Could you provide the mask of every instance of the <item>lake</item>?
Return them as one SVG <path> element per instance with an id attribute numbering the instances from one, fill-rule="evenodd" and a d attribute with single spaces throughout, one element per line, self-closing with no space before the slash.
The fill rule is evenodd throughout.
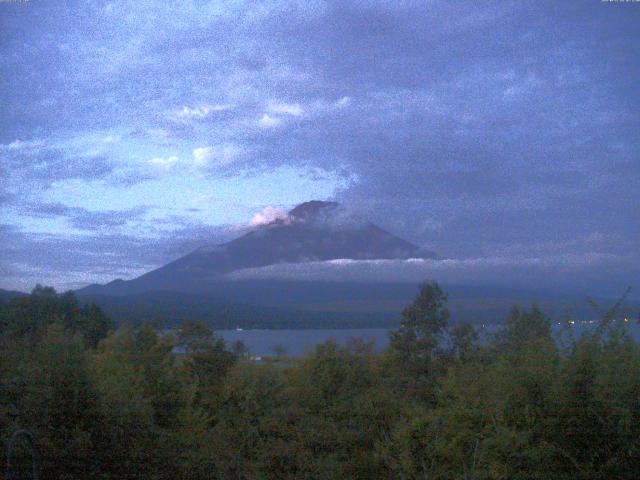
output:
<path id="1" fill-rule="evenodd" d="M 281 346 L 286 349 L 286 355 L 299 356 L 314 350 L 316 346 L 332 339 L 342 346 L 352 338 L 367 340 L 373 340 L 377 349 L 383 349 L 388 343 L 388 329 L 284 329 L 278 330 L 252 329 L 250 330 L 217 330 L 217 334 L 221 335 L 228 344 L 241 339 L 249 349 L 251 356 L 257 356 L 274 355 L 274 347 Z"/>
<path id="2" fill-rule="evenodd" d="M 377 350 L 383 350 L 389 343 L 389 329 L 379 328 L 370 329 L 288 329 L 276 330 L 258 329 L 236 330 L 218 330 L 216 333 L 222 336 L 228 344 L 241 339 L 249 349 L 251 356 L 257 356 L 274 355 L 274 348 L 281 345 L 286 351 L 286 355 L 299 356 L 314 350 L 316 346 L 331 339 L 335 340 L 338 344 L 343 345 L 353 338 L 361 339 L 365 341 L 374 341 Z M 568 327 L 568 334 L 578 337 L 584 332 L 595 327 L 595 324 L 577 323 Z M 497 325 L 487 325 L 484 327 L 476 326 L 482 340 L 492 336 L 501 327 Z M 629 322 L 627 327 L 632 336 L 636 341 L 640 341 L 640 324 Z M 553 324 L 554 333 L 558 334 L 563 327 L 557 324 Z"/>

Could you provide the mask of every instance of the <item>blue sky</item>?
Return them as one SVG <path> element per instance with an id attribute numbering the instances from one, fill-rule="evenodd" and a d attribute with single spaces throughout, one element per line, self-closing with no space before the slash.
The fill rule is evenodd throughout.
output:
<path id="1" fill-rule="evenodd" d="M 141 274 L 207 243 L 225 241 L 266 207 L 288 208 L 308 199 L 336 199 L 395 233 L 452 259 L 498 258 L 520 264 L 523 259 L 572 259 L 564 269 L 596 257 L 602 283 L 618 288 L 638 278 L 640 227 L 640 4 L 596 1 L 560 2 L 319 1 L 49 2 L 0 3 L 0 235 L 4 251 L 0 260 L 0 287 L 28 289 L 39 280 L 63 288 Z"/>

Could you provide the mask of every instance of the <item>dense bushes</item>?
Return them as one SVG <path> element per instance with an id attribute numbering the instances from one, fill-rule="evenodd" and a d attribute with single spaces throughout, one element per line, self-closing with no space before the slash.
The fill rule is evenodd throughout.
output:
<path id="1" fill-rule="evenodd" d="M 548 321 L 539 310 L 514 310 L 495 340 L 478 345 L 476 332 L 466 325 L 449 330 L 445 295 L 436 284 L 427 284 L 403 314 L 403 322 L 385 353 L 375 354 L 371 345 L 356 341 L 344 347 L 328 342 L 306 358 L 268 360 L 259 364 L 233 354 L 206 326 L 186 324 L 178 336 L 161 335 L 148 325 L 135 329 L 124 327 L 108 333 L 109 321 L 96 307 L 79 307 L 71 294 L 58 295 L 42 286 L 25 298 L 0 306 L 0 430 L 3 447 L 11 433 L 22 426 L 32 430 L 41 452 L 42 478 L 272 479 L 395 478 L 467 479 L 500 478 L 636 478 L 640 467 L 640 348 L 620 326 L 608 318 L 606 326 L 565 346 L 554 339 Z"/>

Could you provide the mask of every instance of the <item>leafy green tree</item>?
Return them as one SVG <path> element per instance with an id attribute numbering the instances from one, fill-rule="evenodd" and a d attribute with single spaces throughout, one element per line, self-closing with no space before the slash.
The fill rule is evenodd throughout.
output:
<path id="1" fill-rule="evenodd" d="M 452 343 L 453 351 L 456 357 L 461 360 L 467 360 L 472 354 L 476 348 L 476 343 L 478 339 L 478 334 L 472 325 L 464 323 L 457 325 L 452 329 L 450 334 Z"/>
<path id="2" fill-rule="evenodd" d="M 39 342 L 35 345 L 28 339 L 14 339 L 4 344 L 0 354 L 0 396 L 2 407 L 0 411 L 0 422 L 4 442 L 17 428 L 27 428 L 34 434 L 41 454 L 42 478 L 79 478 L 96 471 L 92 450 L 96 443 L 97 410 L 95 402 L 95 393 L 90 376 L 82 337 L 68 335 L 61 322 L 49 324 Z"/>
<path id="3" fill-rule="evenodd" d="M 380 478 L 386 467 L 375 457 L 370 454 L 390 429 L 389 418 L 396 409 L 377 381 L 380 373 L 370 344 L 367 348 L 341 348 L 334 342 L 330 341 L 317 347 L 315 353 L 308 356 L 302 364 L 291 370 L 289 376 L 291 388 L 288 393 L 289 397 L 295 399 L 300 417 L 297 423 L 298 433 L 295 446 L 299 460 L 300 469 L 305 472 L 307 478 Z"/>
<path id="4" fill-rule="evenodd" d="M 434 384 L 435 377 L 442 366 L 440 357 L 442 352 L 440 345 L 447 326 L 450 315 L 447 305 L 447 296 L 436 282 L 429 282 L 422 285 L 417 296 L 411 304 L 403 310 L 399 329 L 390 333 L 390 347 L 388 357 L 388 375 L 393 385 L 389 388 L 401 388 L 409 394 L 421 396 L 426 398 L 432 396 L 430 391 Z"/>
<path id="5" fill-rule="evenodd" d="M 269 364 L 257 365 L 243 362 L 236 365 L 230 370 L 221 393 L 220 408 L 216 411 L 211 440 L 211 452 L 216 478 L 285 478 L 295 476 L 299 471 L 295 445 L 297 416 L 297 410 L 292 407 L 293 399 L 287 395 L 284 372 Z"/>
<path id="6" fill-rule="evenodd" d="M 438 345 L 441 335 L 447 325 L 450 314 L 446 306 L 447 296 L 436 282 L 430 282 L 422 285 L 417 296 L 411 304 L 403 310 L 400 328 L 391 334 L 391 347 L 405 354 L 425 358 L 430 357 Z"/>
<path id="7" fill-rule="evenodd" d="M 136 343 L 135 333 L 127 326 L 114 332 L 100 345 L 97 353 L 92 360 L 92 370 L 98 394 L 98 405 L 101 422 L 101 440 L 95 452 L 100 462 L 100 470 L 108 472 L 111 478 L 125 477 L 132 472 L 138 472 L 139 478 L 153 473 L 153 454 L 157 453 L 153 406 L 146 396 L 144 370 L 139 358 L 139 347 Z"/>
<path id="8" fill-rule="evenodd" d="M 178 342 L 186 347 L 187 354 L 184 359 L 183 366 L 195 386 L 195 401 L 200 406 L 210 415 L 214 415 L 219 406 L 220 394 L 223 387 L 225 377 L 230 369 L 237 362 L 237 356 L 226 348 L 226 344 L 221 337 L 217 337 L 209 327 L 202 323 L 186 322 L 181 328 L 178 338 Z"/>
<path id="9" fill-rule="evenodd" d="M 502 347 L 508 349 L 518 349 L 532 342 L 541 342 L 550 343 L 554 341 L 551 335 L 551 325 L 549 319 L 545 317 L 538 307 L 534 305 L 530 312 L 523 311 L 517 306 L 513 308 L 505 323 L 504 327 L 496 336 L 497 343 Z"/>
<path id="10" fill-rule="evenodd" d="M 0 334 L 10 337 L 26 339 L 34 343 L 38 342 L 46 333 L 48 326 L 58 321 L 71 336 L 80 333 L 89 347 L 94 348 L 101 339 L 105 338 L 108 332 L 112 327 L 112 321 L 95 305 L 87 306 L 81 308 L 75 295 L 71 292 L 59 294 L 51 287 L 44 287 L 38 284 L 29 296 L 14 299 L 7 303 L 0 311 Z"/>
<path id="11" fill-rule="evenodd" d="M 204 324 L 186 323 L 176 337 L 160 332 L 150 324 L 110 331 L 109 319 L 95 306 L 80 307 L 73 293 L 57 294 L 52 288 L 37 286 L 32 295 L 0 304 L 0 447 L 18 427 L 32 430 L 42 453 L 43 478 L 157 479 L 280 478 L 537 479 L 635 479 L 640 468 L 640 346 L 614 314 L 608 311 L 599 327 L 560 349 L 552 337 L 549 321 L 536 306 L 529 311 L 514 309 L 494 341 L 478 345 L 476 330 L 464 324 L 447 331 L 446 294 L 434 283 L 423 285 L 416 300 L 404 310 L 400 329 L 393 333 L 389 350 L 379 355 L 370 343 L 352 340 L 344 348 L 331 341 L 318 346 L 312 354 L 282 362 L 237 362 L 243 348 L 231 349 Z"/>
<path id="12" fill-rule="evenodd" d="M 237 358 L 244 358 L 248 357 L 250 353 L 249 348 L 244 341 L 240 340 L 235 340 L 231 345 L 231 350 Z"/>
<path id="13" fill-rule="evenodd" d="M 113 328 L 113 324 L 110 318 L 106 316 L 98 306 L 94 304 L 83 308 L 81 312 L 82 317 L 80 330 L 86 343 L 89 348 L 96 348 L 100 340 L 105 339 L 109 331 Z"/>
<path id="14" fill-rule="evenodd" d="M 201 322 L 187 321 L 182 324 L 179 330 L 178 339 L 178 343 L 186 348 L 189 353 L 195 353 L 207 350 L 216 340 L 214 333 L 207 325 Z"/>

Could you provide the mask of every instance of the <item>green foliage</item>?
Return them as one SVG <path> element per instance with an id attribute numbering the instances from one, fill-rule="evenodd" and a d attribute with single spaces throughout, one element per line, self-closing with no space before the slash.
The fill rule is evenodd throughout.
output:
<path id="1" fill-rule="evenodd" d="M 403 310 L 401 324 L 399 330 L 393 333 L 391 339 L 393 348 L 409 351 L 416 355 L 430 355 L 438 345 L 438 341 L 442 333 L 447 326 L 450 314 L 446 306 L 447 296 L 436 282 L 422 284 L 418 295 L 412 303 Z"/>
<path id="2" fill-rule="evenodd" d="M 478 334 L 472 325 L 466 324 L 459 324 L 452 329 L 450 334 L 454 353 L 459 360 L 468 360 L 476 350 L 476 343 L 478 340 Z"/>
<path id="3" fill-rule="evenodd" d="M 72 335 L 78 333 L 82 335 L 88 347 L 95 348 L 100 340 L 105 337 L 112 326 L 110 319 L 96 305 L 80 306 L 75 296 L 72 292 L 57 294 L 53 288 L 37 285 L 29 296 L 14 299 L 5 304 L 0 306 L 0 337 L 25 339 L 36 343 L 46 334 L 48 326 L 54 323 L 59 323 L 63 326 L 65 331 Z"/>
<path id="4" fill-rule="evenodd" d="M 407 395 L 413 397 L 419 397 L 426 401 L 433 401 L 434 382 L 441 371 L 444 352 L 440 346 L 448 324 L 450 313 L 447 307 L 447 296 L 436 282 L 429 282 L 422 285 L 417 296 L 411 304 L 403 310 L 400 328 L 390 333 L 390 347 L 387 357 L 387 375 L 389 379 L 389 387 L 402 391 Z"/>
<path id="5" fill-rule="evenodd" d="M 29 345 L 23 341 L 5 345 L 2 351 L 2 401 L 3 409 L 0 419 L 4 440 L 18 428 L 28 426 L 37 438 L 43 453 L 41 461 L 44 476 L 62 471 L 70 478 L 79 476 L 86 469 L 79 459 L 89 455 L 93 444 L 91 437 L 93 415 L 95 411 L 94 397 L 88 378 L 88 367 L 83 343 L 79 337 L 71 337 L 65 334 L 62 324 L 50 324 L 37 345 Z"/>
<path id="6" fill-rule="evenodd" d="M 178 342 L 186 348 L 188 355 L 184 360 L 182 366 L 188 377 L 190 382 L 194 389 L 194 402 L 203 409 L 209 416 L 213 416 L 219 407 L 221 393 L 227 373 L 237 360 L 236 354 L 228 350 L 223 339 L 218 337 L 204 324 L 191 322 L 186 322 L 180 331 Z"/>
<path id="7" fill-rule="evenodd" d="M 549 343 L 553 342 L 551 334 L 551 325 L 549 319 L 544 316 L 537 306 L 534 306 L 530 312 L 522 311 L 517 305 L 512 310 L 505 323 L 505 327 L 497 336 L 497 340 L 501 347 L 512 350 L 516 350 L 523 347 L 528 344 L 538 342 L 544 342 Z"/>
<path id="8" fill-rule="evenodd" d="M 31 296 L 0 305 L 0 438 L 3 448 L 12 432 L 23 427 L 32 431 L 42 455 L 42 478 L 157 479 L 360 479 L 383 478 L 420 479 L 635 479 L 640 468 L 640 347 L 610 312 L 594 330 L 561 349 L 552 337 L 549 322 L 538 309 L 514 309 L 496 338 L 479 346 L 475 330 L 466 324 L 447 329 L 446 296 L 436 284 L 424 284 L 417 299 L 404 311 L 402 325 L 387 352 L 375 354 L 372 344 L 354 340 L 344 347 L 328 341 L 306 357 L 252 362 L 241 345 L 230 349 L 204 324 L 186 323 L 175 336 L 159 332 L 150 324 L 108 332 L 110 323 L 98 309 L 79 307 L 72 294 L 59 295 L 47 287 L 37 287 Z"/>

